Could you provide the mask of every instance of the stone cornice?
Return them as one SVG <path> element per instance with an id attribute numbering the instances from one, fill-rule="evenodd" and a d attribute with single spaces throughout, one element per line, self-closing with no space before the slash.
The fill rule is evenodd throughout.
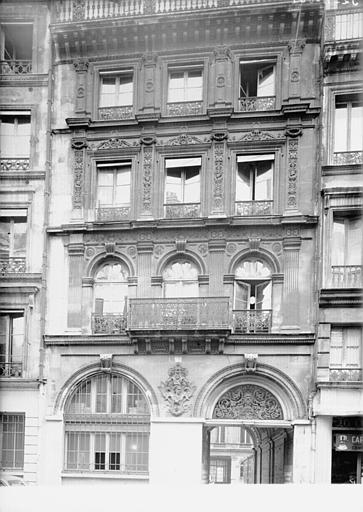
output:
<path id="1" fill-rule="evenodd" d="M 64 346 L 73 345 L 96 345 L 100 346 L 105 345 L 131 345 L 130 339 L 125 335 L 97 335 L 85 334 L 73 335 L 64 334 L 62 335 L 44 335 L 44 343 L 49 346 L 54 345 Z"/>
<path id="2" fill-rule="evenodd" d="M 29 171 L 20 172 L 18 171 L 3 171 L 1 172 L 0 173 L 0 180 L 4 180 L 8 179 L 15 180 L 41 180 L 45 179 L 46 174 L 45 172 Z"/>
<path id="3" fill-rule="evenodd" d="M 321 289 L 319 296 L 319 306 L 322 308 L 361 308 L 363 301 L 362 294 L 362 290 L 358 288 L 348 288 L 344 289 L 343 288 L 339 289 Z"/>
<path id="4" fill-rule="evenodd" d="M 262 334 L 236 335 L 231 335 L 226 342 L 226 344 L 233 344 L 237 345 L 246 344 L 264 344 L 262 345 L 271 344 L 315 344 L 315 334 L 278 334 L 269 334 Z"/>
<path id="5" fill-rule="evenodd" d="M 39 380 L 35 379 L 13 378 L 15 377 L 5 378 L 1 377 L 0 380 L 0 389 L 5 390 L 11 390 L 20 389 L 18 390 L 31 389 L 36 390 L 39 388 L 40 382 Z"/>

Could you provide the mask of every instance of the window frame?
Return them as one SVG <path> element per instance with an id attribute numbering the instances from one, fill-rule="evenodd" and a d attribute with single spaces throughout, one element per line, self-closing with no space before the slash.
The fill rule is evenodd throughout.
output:
<path id="1" fill-rule="evenodd" d="M 27 265 L 29 253 L 29 217 L 29 209 L 23 205 L 14 205 L 14 207 L 12 208 L 5 207 L 0 209 L 0 223 L 2 218 L 8 218 L 12 220 L 12 226 L 14 226 L 14 218 L 25 218 L 26 222 L 24 223 L 26 227 L 25 232 L 25 242 L 24 255 L 19 256 L 13 255 L 14 237 L 14 231 L 12 237 L 10 237 L 9 242 L 9 248 L 10 248 L 8 257 L 9 259 L 18 258 L 24 258 Z M 14 215 L 15 211 L 20 212 L 18 211 L 23 210 L 26 212 L 24 216 L 22 215 Z M 6 259 L 6 256 L 2 256 L 0 252 L 0 259 Z"/>
<path id="2" fill-rule="evenodd" d="M 0 437 L 1 459 L 1 470 L 7 470 L 14 471 L 12 470 L 22 471 L 24 468 L 25 443 L 25 412 L 1 411 L 0 414 Z M 18 451 L 22 452 L 22 463 L 16 467 L 16 465 L 10 466 L 4 466 L 3 464 L 4 456 L 3 458 L 4 440 L 4 422 L 3 420 L 5 416 L 11 417 L 12 416 L 17 416 L 22 418 L 22 432 L 17 431 L 13 434 L 22 434 L 22 448 Z M 14 439 L 14 448 L 13 461 L 15 457 L 16 447 L 16 442 Z M 15 423 L 19 424 L 20 422 Z"/>
<path id="3" fill-rule="evenodd" d="M 200 270 L 199 265 L 190 258 L 181 256 L 180 258 L 176 256 L 166 261 L 161 271 L 162 283 L 162 297 L 166 299 L 177 299 L 178 297 L 183 298 L 187 298 L 189 297 L 196 298 L 200 297 L 200 289 L 199 282 Z M 189 263 L 196 268 L 197 272 L 197 277 L 194 281 L 194 279 L 164 280 L 164 274 L 167 268 L 178 262 Z M 166 292 L 166 285 L 169 283 L 177 283 L 182 286 L 184 282 L 190 284 L 196 284 L 197 295 L 175 296 L 169 296 Z"/>
<path id="4" fill-rule="evenodd" d="M 353 96 L 356 96 L 356 101 L 361 102 L 362 104 L 361 108 L 363 109 L 363 101 L 362 97 L 363 91 L 359 94 L 359 91 L 355 92 L 356 93 L 350 92 L 347 94 L 342 94 L 342 93 L 334 95 L 334 103 L 333 122 L 334 126 L 333 135 L 333 153 L 356 152 L 363 152 L 363 142 L 360 149 L 351 149 L 352 123 L 352 111 L 353 107 L 352 105 L 354 101 Z M 338 151 L 335 151 L 336 147 L 336 132 L 335 134 L 336 121 L 337 103 L 338 97 L 349 96 L 349 100 L 341 103 L 347 104 L 347 130 L 345 144 L 346 149 Z M 362 128 L 362 137 L 363 135 L 363 126 Z"/>
<path id="5" fill-rule="evenodd" d="M 187 67 L 174 67 L 176 68 L 170 67 L 168 69 L 168 75 L 167 98 L 167 104 L 174 103 L 202 102 L 204 101 L 203 95 L 204 83 L 204 71 L 202 67 L 198 66 L 189 66 Z M 183 86 L 181 90 L 183 91 L 184 99 L 179 101 L 170 101 L 170 91 L 174 89 L 170 87 L 171 73 L 183 73 Z M 201 87 L 197 88 L 201 90 L 201 99 L 185 99 L 188 90 L 193 89 L 192 87 L 188 88 L 189 73 L 191 73 L 194 71 L 200 71 L 201 79 Z"/>
<path id="6" fill-rule="evenodd" d="M 99 177 L 101 172 L 107 172 L 106 169 L 113 168 L 113 174 L 112 195 L 113 197 L 112 204 L 105 205 L 104 203 L 103 207 L 115 208 L 120 207 L 131 207 L 131 192 L 132 170 L 132 161 L 124 161 L 118 160 L 120 161 L 107 163 L 105 162 L 97 162 L 97 174 L 96 178 L 97 182 L 96 187 L 96 199 L 97 209 L 102 207 L 98 200 L 98 194 L 100 186 L 99 181 Z M 115 204 L 115 198 L 117 186 L 117 173 L 122 171 L 123 167 L 129 169 L 129 201 L 126 203 Z M 117 168 L 120 168 L 119 172 Z"/>
<path id="7" fill-rule="evenodd" d="M 108 71 L 99 71 L 98 101 L 98 108 L 128 107 L 132 106 L 135 113 L 135 83 L 134 70 L 121 69 L 117 71 L 116 70 Z M 131 103 L 127 104 L 125 103 L 121 104 L 107 105 L 101 105 L 102 87 L 102 78 L 105 77 L 116 78 L 116 90 L 114 97 L 118 96 L 121 93 L 119 92 L 120 86 L 120 77 L 122 76 L 126 77 L 131 76 L 132 90 L 131 97 L 132 95 Z"/>
<path id="8" fill-rule="evenodd" d="M 330 333 L 329 356 L 329 370 L 363 370 L 363 334 L 362 327 L 358 325 L 338 325 L 332 324 Z M 348 343 L 348 332 L 351 329 L 355 329 L 360 331 L 359 350 L 357 357 L 358 364 L 349 363 L 347 362 L 348 358 L 348 349 L 352 347 Z M 333 346 L 332 343 L 332 334 L 334 330 L 342 330 L 341 363 L 331 363 L 331 350 Z M 349 343 L 353 343 L 351 340 Z"/>
<path id="9" fill-rule="evenodd" d="M 0 48 L 2 51 L 0 54 L 0 60 L 8 61 L 15 60 L 24 60 L 22 61 L 28 60 L 32 63 L 34 55 L 34 51 L 35 35 L 36 33 L 34 19 L 24 20 L 25 19 L 17 20 L 11 20 L 7 19 L 0 23 Z M 10 59 L 5 59 L 5 40 L 6 42 L 5 32 L 3 32 L 2 27 L 4 25 L 31 25 L 32 27 L 31 35 L 32 39 L 31 50 L 31 54 L 30 59 L 18 59 L 17 57 L 13 57 Z"/>
<path id="10" fill-rule="evenodd" d="M 94 314 L 105 315 L 124 315 L 126 310 L 127 304 L 127 299 L 129 295 L 129 286 L 130 270 L 128 266 L 124 261 L 115 259 L 108 259 L 110 260 L 103 261 L 97 268 L 94 273 L 93 298 L 92 305 L 93 303 L 93 309 Z M 126 267 L 128 275 L 125 281 L 120 281 L 104 282 L 105 286 L 108 284 L 123 284 L 128 294 L 124 296 L 123 307 L 122 312 L 121 310 L 117 313 L 109 313 L 102 311 L 102 313 L 97 313 L 96 308 L 96 303 L 97 299 L 102 299 L 96 296 L 97 290 L 97 284 L 102 285 L 102 283 L 98 283 L 97 279 L 97 275 L 103 267 L 110 264 L 119 264 Z M 103 304 L 103 310 L 104 308 L 104 302 Z"/>
<path id="11" fill-rule="evenodd" d="M 16 118 L 21 117 L 29 117 L 29 154 L 26 156 L 22 155 L 16 156 L 11 156 L 3 155 L 0 148 L 0 159 L 3 160 L 11 159 L 18 160 L 29 160 L 29 166 L 31 166 L 33 153 L 33 148 L 34 144 L 32 144 L 33 136 L 33 124 L 32 120 L 34 117 L 34 113 L 32 107 L 26 105 L 22 105 L 22 108 L 14 110 L 14 106 L 1 106 L 0 111 L 0 133 L 1 131 L 1 127 L 2 117 L 8 116 L 12 116 Z"/>

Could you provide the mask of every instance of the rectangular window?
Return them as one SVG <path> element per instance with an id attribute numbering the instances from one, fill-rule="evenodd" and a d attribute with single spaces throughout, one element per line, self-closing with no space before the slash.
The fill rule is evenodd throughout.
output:
<path id="1" fill-rule="evenodd" d="M 273 62 L 266 60 L 252 60 L 248 61 L 240 61 L 240 98 L 259 97 L 270 97 L 275 96 L 275 66 Z"/>
<path id="2" fill-rule="evenodd" d="M 165 163 L 166 173 L 165 200 L 166 204 L 185 203 L 200 203 L 200 181 L 201 159 L 199 156 L 194 158 L 180 158 L 166 159 Z"/>
<path id="3" fill-rule="evenodd" d="M 4 23 L 0 25 L 0 45 L 1 51 L 0 60 L 13 62 L 16 61 L 30 61 L 32 58 L 33 30 L 33 25 L 29 23 Z"/>
<path id="4" fill-rule="evenodd" d="M 210 457 L 210 482 L 218 484 L 230 483 L 231 479 L 231 457 Z"/>
<path id="5" fill-rule="evenodd" d="M 336 327 L 331 329 L 330 361 L 330 369 L 362 369 L 362 329 L 359 327 L 352 327 L 338 328 Z"/>
<path id="6" fill-rule="evenodd" d="M 24 464 L 24 442 L 25 420 L 25 414 L 16 414 L 0 413 L 0 428 L 1 450 L 1 468 L 10 470 L 15 469 L 22 469 Z"/>
<path id="7" fill-rule="evenodd" d="M 16 313 L 4 313 L 0 313 L 0 376 L 9 377 L 20 377 L 22 372 L 23 353 L 24 341 L 24 329 L 25 325 L 24 320 L 24 315 L 22 312 Z"/>
<path id="8" fill-rule="evenodd" d="M 363 102 L 360 97 L 360 94 L 356 94 L 338 95 L 335 98 L 335 111 L 334 134 L 334 152 L 357 151 L 362 151 L 363 123 Z"/>
<path id="9" fill-rule="evenodd" d="M 106 434 L 102 433 L 96 433 L 94 443 L 95 441 L 94 456 L 95 470 L 105 470 L 106 468 Z"/>
<path id="10" fill-rule="evenodd" d="M 362 259 L 362 216 L 344 216 L 334 215 L 333 224 L 333 228 L 331 260 L 333 266 L 340 266 L 361 265 Z"/>
<path id="11" fill-rule="evenodd" d="M 185 102 L 202 101 L 203 93 L 203 77 L 201 69 L 192 69 L 190 70 L 175 70 L 169 72 L 168 85 L 168 103 L 174 103 Z"/>
<path id="12" fill-rule="evenodd" d="M 261 201 L 272 200 L 273 174 L 273 170 L 274 154 L 265 154 L 263 155 L 255 155 L 237 156 L 237 164 L 238 162 L 236 181 L 236 201 Z"/>
<path id="13" fill-rule="evenodd" d="M 10 210 L 0 210 L 0 258 L 26 257 L 26 244 L 27 222 L 27 209 L 12 209 Z"/>
<path id="14" fill-rule="evenodd" d="M 82 470 L 90 470 L 90 438 L 91 434 L 87 432 L 67 432 L 67 450 L 66 465 L 67 469 Z"/>
<path id="15" fill-rule="evenodd" d="M 99 208 L 110 207 L 117 207 L 121 206 L 126 207 L 130 207 L 131 179 L 131 161 L 125 162 L 97 164 L 97 204 Z"/>
<path id="16" fill-rule="evenodd" d="M 133 73 L 102 73 L 100 77 L 100 94 L 99 107 L 129 106 L 133 105 Z"/>
<path id="17" fill-rule="evenodd" d="M 31 117 L 29 111 L 24 111 L 20 112 L 14 111 L 4 111 L 0 113 L 0 158 L 29 158 L 30 154 Z"/>

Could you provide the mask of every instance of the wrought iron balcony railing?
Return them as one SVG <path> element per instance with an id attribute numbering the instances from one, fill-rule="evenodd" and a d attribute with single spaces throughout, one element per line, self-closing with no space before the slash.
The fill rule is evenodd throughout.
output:
<path id="1" fill-rule="evenodd" d="M 178 219 L 187 218 L 196 218 L 200 216 L 200 203 L 178 203 L 174 204 L 164 204 L 164 213 L 166 218 L 180 218 Z"/>
<path id="2" fill-rule="evenodd" d="M 363 283 L 362 282 L 362 265 L 347 265 L 343 266 L 331 266 L 331 288 L 361 288 Z"/>
<path id="3" fill-rule="evenodd" d="M 267 200 L 265 201 L 239 201 L 235 203 L 235 216 L 257 216 L 272 215 L 272 211 L 273 201 Z"/>
<path id="4" fill-rule="evenodd" d="M 55 17 L 55 23 L 66 23 L 82 21 L 91 21 L 100 19 L 115 18 L 120 18 L 144 15 L 191 12 L 196 11 L 219 8 L 232 8 L 245 5 L 254 4 L 263 4 L 275 2 L 277 0 L 125 0 L 116 2 L 111 0 L 58 0 L 54 3 L 56 8 Z"/>
<path id="5" fill-rule="evenodd" d="M 28 158 L 1 158 L 0 161 L 0 171 L 28 171 L 30 167 L 30 159 Z"/>
<path id="6" fill-rule="evenodd" d="M 182 116 L 199 115 L 203 113 L 203 101 L 191 101 L 189 102 L 167 103 L 167 116 Z"/>
<path id="7" fill-rule="evenodd" d="M 96 209 L 96 221 L 115 221 L 126 220 L 130 218 L 130 207 L 126 206 L 120 207 L 114 207 L 110 206 L 110 207 L 103 206 Z"/>
<path id="8" fill-rule="evenodd" d="M 32 72 L 32 60 L 2 60 L 0 63 L 0 75 L 21 75 L 28 74 Z"/>
<path id="9" fill-rule="evenodd" d="M 22 363 L 18 362 L 0 362 L 0 377 L 21 377 L 22 375 Z"/>
<path id="10" fill-rule="evenodd" d="M 133 106 L 116 106 L 114 107 L 100 107 L 98 110 L 99 115 L 99 119 L 104 120 L 123 120 L 132 119 L 134 116 L 134 111 Z"/>
<path id="11" fill-rule="evenodd" d="M 271 310 L 233 310 L 233 332 L 238 333 L 269 333 L 271 329 L 271 322 L 272 314 Z"/>
<path id="12" fill-rule="evenodd" d="M 129 298 L 129 315 L 128 326 L 129 330 L 201 330 L 230 329 L 229 312 L 229 297 L 216 297 L 194 298 Z"/>
<path id="13" fill-rule="evenodd" d="M 120 334 L 125 333 L 127 325 L 127 319 L 126 315 L 122 314 L 92 314 L 92 334 Z"/>
<path id="14" fill-rule="evenodd" d="M 355 369 L 330 369 L 329 374 L 329 381 L 332 382 L 362 382 L 362 369 L 357 368 Z"/>
<path id="15" fill-rule="evenodd" d="M 363 152 L 361 151 L 347 151 L 343 152 L 335 152 L 333 155 L 333 165 L 343 165 L 356 164 L 360 165 L 363 164 Z"/>
<path id="16" fill-rule="evenodd" d="M 245 112 L 258 111 L 274 110 L 276 101 L 275 100 L 275 96 L 269 96 L 271 97 L 265 96 L 267 97 L 241 97 L 239 100 L 239 111 Z"/>
<path id="17" fill-rule="evenodd" d="M 26 271 L 26 258 L 22 257 L 11 257 L 7 258 L 0 258 L 0 274 L 5 275 L 3 274 L 18 273 L 25 273 Z"/>

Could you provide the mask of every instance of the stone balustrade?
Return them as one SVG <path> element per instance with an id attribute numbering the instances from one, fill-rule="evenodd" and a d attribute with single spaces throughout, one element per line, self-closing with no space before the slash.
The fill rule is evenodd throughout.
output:
<path id="1" fill-rule="evenodd" d="M 127 325 L 127 320 L 126 315 L 120 314 L 92 314 L 92 334 L 121 334 L 125 333 Z"/>
<path id="2" fill-rule="evenodd" d="M 0 161 L 0 171 L 28 171 L 30 168 L 30 159 L 28 158 L 1 158 Z"/>
<path id="3" fill-rule="evenodd" d="M 335 152 L 333 155 L 333 165 L 347 165 L 354 164 L 359 165 L 363 164 L 363 152 L 361 151 L 347 151 L 343 152 Z"/>
<path id="4" fill-rule="evenodd" d="M 331 266 L 331 288 L 362 288 L 362 265 L 346 265 L 344 266 Z"/>
<path id="5" fill-rule="evenodd" d="M 132 119 L 134 116 L 133 106 L 116 106 L 112 107 L 100 107 L 98 110 L 100 120 L 123 120 Z"/>
<path id="6" fill-rule="evenodd" d="M 200 203 L 178 203 L 174 204 L 164 204 L 164 212 L 165 218 L 180 218 L 178 219 L 187 218 L 196 218 L 200 216 Z"/>
<path id="7" fill-rule="evenodd" d="M 362 369 L 329 369 L 329 382 L 362 382 Z"/>

